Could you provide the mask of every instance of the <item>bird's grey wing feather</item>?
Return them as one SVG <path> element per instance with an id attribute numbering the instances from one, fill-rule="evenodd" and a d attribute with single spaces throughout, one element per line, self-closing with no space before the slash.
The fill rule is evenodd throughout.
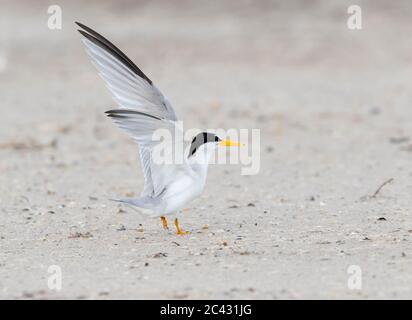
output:
<path id="1" fill-rule="evenodd" d="M 112 119 L 116 125 L 127 132 L 141 147 L 142 166 L 146 181 L 143 193 L 144 196 L 150 196 L 154 198 L 160 195 L 169 184 L 176 178 L 178 173 L 184 172 L 190 169 L 184 156 L 184 147 L 182 144 L 182 157 L 176 161 L 177 145 L 176 143 L 183 142 L 183 133 L 180 127 L 177 127 L 176 122 L 162 119 L 137 111 L 126 109 L 116 109 L 105 112 Z M 154 140 L 153 133 L 159 129 L 167 130 L 164 134 L 162 141 Z M 153 154 L 157 150 L 161 151 L 161 158 L 156 158 Z M 154 149 L 161 143 L 161 149 Z M 157 151 L 155 155 L 160 155 Z"/>
<path id="2" fill-rule="evenodd" d="M 144 175 L 144 188 L 141 194 L 142 197 L 147 196 L 152 196 L 154 188 L 153 183 L 151 172 L 151 148 L 142 146 L 140 148 L 140 155 L 143 173 Z"/>

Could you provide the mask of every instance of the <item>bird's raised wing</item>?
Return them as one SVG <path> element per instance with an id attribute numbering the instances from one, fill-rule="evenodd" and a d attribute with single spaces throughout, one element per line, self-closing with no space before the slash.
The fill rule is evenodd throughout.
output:
<path id="1" fill-rule="evenodd" d="M 149 114 L 164 119 L 172 120 L 176 121 L 177 119 L 173 108 L 167 100 L 146 75 L 119 49 L 109 41 L 95 31 L 80 23 L 75 23 L 83 29 L 78 31 L 84 36 L 83 40 L 87 51 L 107 86 L 113 95 L 115 100 L 121 108 L 131 109 Z"/>
<path id="2" fill-rule="evenodd" d="M 152 141 L 154 130 L 161 129 L 170 130 L 173 136 L 179 130 L 175 130 L 177 119 L 173 108 L 167 100 L 146 75 L 119 49 L 109 41 L 95 31 L 80 23 L 75 23 L 83 29 L 78 31 L 84 36 L 83 40 L 87 51 L 92 60 L 120 108 L 106 112 L 119 127 L 127 131 L 139 145 L 142 168 L 144 173 L 145 185 L 142 196 L 155 196 L 161 193 L 162 185 L 157 182 L 156 175 L 153 170 L 152 148 L 156 141 Z"/>

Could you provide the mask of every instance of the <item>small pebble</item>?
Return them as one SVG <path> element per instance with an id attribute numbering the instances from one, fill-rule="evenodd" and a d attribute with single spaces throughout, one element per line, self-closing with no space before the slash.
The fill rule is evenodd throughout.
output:
<path id="1" fill-rule="evenodd" d="M 122 225 L 116 230 L 119 231 L 125 231 L 126 229 L 124 225 Z"/>

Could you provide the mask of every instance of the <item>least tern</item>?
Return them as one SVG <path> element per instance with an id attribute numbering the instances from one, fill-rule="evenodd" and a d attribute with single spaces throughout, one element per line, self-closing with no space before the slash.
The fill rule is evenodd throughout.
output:
<path id="1" fill-rule="evenodd" d="M 188 153 L 182 155 L 183 162 L 168 164 L 160 164 L 153 160 L 153 150 L 159 142 L 153 139 L 153 133 L 159 129 L 169 130 L 172 136 L 183 135 L 182 129 L 177 126 L 177 118 L 174 110 L 169 102 L 146 75 L 120 50 L 108 40 L 92 29 L 76 21 L 76 24 L 80 27 L 78 31 L 84 36 L 83 40 L 86 50 L 118 105 L 117 109 L 105 111 L 118 127 L 125 130 L 137 143 L 139 147 L 140 157 L 144 178 L 144 187 L 139 199 L 124 199 L 116 200 L 139 208 L 152 217 L 160 217 L 164 229 L 168 229 L 167 215 L 177 215 L 190 202 L 202 194 L 206 180 L 209 160 L 217 146 L 239 146 L 238 142 L 221 139 L 213 133 L 207 132 L 201 132 L 192 139 Z M 178 218 L 175 216 L 174 223 L 177 235 L 181 235 L 189 233 L 180 229 Z"/>

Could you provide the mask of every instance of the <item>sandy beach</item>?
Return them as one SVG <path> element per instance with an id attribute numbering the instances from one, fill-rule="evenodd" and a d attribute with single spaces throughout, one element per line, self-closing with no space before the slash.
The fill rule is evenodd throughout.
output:
<path id="1" fill-rule="evenodd" d="M 0 88 L 2 114 L 0 118 L 0 299 L 408 299 L 412 298 L 412 80 L 412 4 L 408 1 L 356 1 L 362 9 L 362 30 L 350 30 L 347 26 L 349 1 L 99 1 L 3 1 L 0 16 Z M 121 48 L 153 81 L 169 99 L 186 128 L 260 129 L 260 171 L 254 175 L 241 175 L 242 165 L 211 165 L 204 194 L 192 203 L 181 219 L 182 227 L 192 232 L 186 237 L 162 230 L 159 219 L 151 219 L 135 210 L 109 200 L 118 197 L 138 197 L 144 185 L 136 144 L 105 116 L 104 111 L 117 107 L 86 54 L 74 21 L 79 21 L 97 30 Z M 48 29 L 48 6 L 58 4 L 62 10 L 62 30 Z M 50 265 L 61 269 L 61 290 L 49 289 Z M 353 269 L 358 286 L 351 286 Z"/>

